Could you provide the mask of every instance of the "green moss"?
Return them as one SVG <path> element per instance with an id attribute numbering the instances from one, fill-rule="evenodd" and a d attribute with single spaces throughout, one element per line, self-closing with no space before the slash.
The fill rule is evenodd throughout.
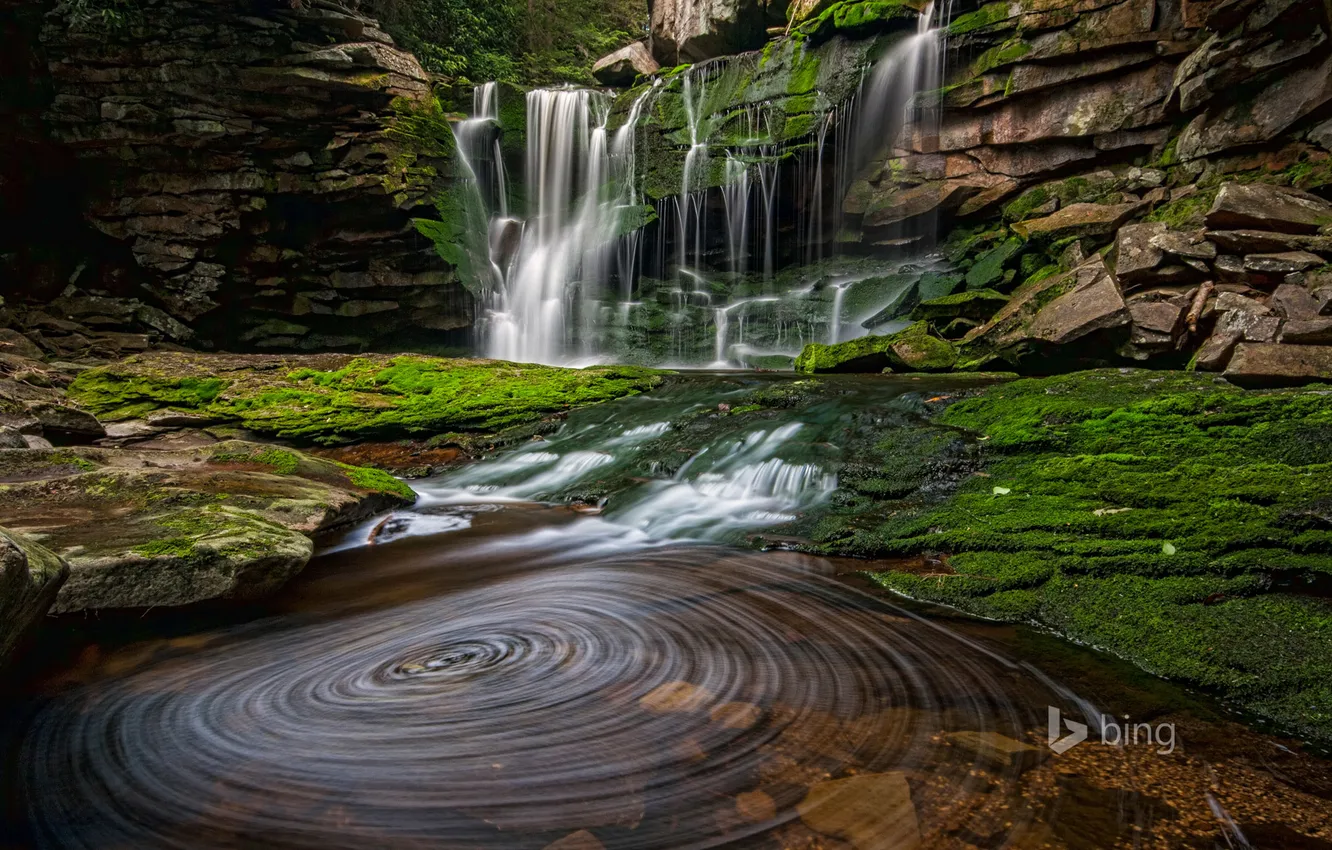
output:
<path id="1" fill-rule="evenodd" d="M 818 81 L 821 62 L 820 54 L 801 50 L 797 55 L 795 66 L 790 74 L 787 85 L 787 95 L 799 95 L 806 94 L 814 90 Z"/>
<path id="2" fill-rule="evenodd" d="M 1182 373 L 1107 370 L 999 385 L 947 408 L 938 423 L 980 435 L 986 475 L 972 477 L 943 503 L 881 514 L 879 522 L 850 529 L 828 525 L 827 550 L 877 556 L 946 553 L 954 574 L 929 576 L 882 573 L 878 580 L 901 592 L 993 617 L 1036 621 L 1071 637 L 1114 651 L 1153 672 L 1220 692 L 1302 733 L 1332 740 L 1327 683 L 1332 681 L 1332 610 L 1325 601 L 1282 590 L 1326 581 L 1332 570 L 1332 400 L 1318 391 L 1246 392 L 1215 378 Z"/>
<path id="3" fill-rule="evenodd" d="M 979 257 L 965 276 L 967 288 L 971 290 L 992 289 L 1003 279 L 1005 271 L 1022 251 L 1025 245 L 1024 241 L 1016 238 L 1007 240 Z"/>
<path id="4" fill-rule="evenodd" d="M 658 383 L 661 372 L 633 367 L 596 367 L 582 370 L 495 361 L 457 360 L 410 355 L 355 358 L 334 372 L 299 368 L 285 375 L 247 368 L 244 360 L 220 379 L 202 376 L 221 367 L 207 356 L 163 354 L 141 356 L 82 373 L 69 388 L 70 396 L 89 409 L 113 419 L 128 403 L 191 409 L 225 420 L 236 420 L 250 430 L 279 437 L 319 443 L 336 443 L 379 436 L 389 438 L 454 431 L 491 432 L 582 406 L 640 392 Z M 193 393 L 180 390 L 183 385 L 197 388 Z"/>
<path id="5" fill-rule="evenodd" d="M 148 557 L 164 557 L 183 558 L 191 556 L 194 552 L 194 543 L 191 538 L 181 537 L 174 537 L 155 541 L 132 548 L 133 552 Z"/>
<path id="6" fill-rule="evenodd" d="M 1032 47 L 1023 40 L 1014 38 L 985 52 L 972 64 L 971 73 L 973 77 L 978 77 L 996 68 L 1016 62 L 1031 52 Z"/>
<path id="7" fill-rule="evenodd" d="M 1199 226 L 1203 223 L 1206 213 L 1215 200 L 1218 189 L 1202 189 L 1192 194 L 1158 207 L 1146 216 L 1146 221 L 1167 223 L 1172 229 L 1186 229 L 1193 226 Z"/>
<path id="8" fill-rule="evenodd" d="M 818 343 L 806 345 L 795 361 L 795 370 L 808 373 L 829 372 L 872 372 L 888 368 L 914 372 L 947 371 L 956 362 L 956 353 L 951 343 L 932 335 L 927 322 L 921 321 L 895 334 L 887 336 L 868 336 L 832 345 Z"/>
<path id="9" fill-rule="evenodd" d="M 982 289 L 967 291 L 921 302 L 912 312 L 911 317 L 918 321 L 929 321 L 940 327 L 951 320 L 961 318 L 982 321 L 988 319 L 1009 302 L 1010 297 L 996 291 Z"/>
<path id="10" fill-rule="evenodd" d="M 355 486 L 360 489 L 397 495 L 410 500 L 415 500 L 415 493 L 407 484 L 382 470 L 372 468 L 355 466 L 339 463 L 338 466 Z"/>
<path id="11" fill-rule="evenodd" d="M 1005 2 L 994 2 L 985 5 L 972 12 L 958 16 L 949 23 L 948 31 L 950 36 L 956 36 L 976 31 L 1004 21 L 1009 20 L 1009 4 Z"/>
<path id="12" fill-rule="evenodd" d="M 1051 200 L 1052 194 L 1047 187 L 1039 186 L 1025 192 L 1016 199 L 1003 207 L 1002 216 L 1005 222 L 1015 222 L 1027 219 L 1039 208 Z"/>

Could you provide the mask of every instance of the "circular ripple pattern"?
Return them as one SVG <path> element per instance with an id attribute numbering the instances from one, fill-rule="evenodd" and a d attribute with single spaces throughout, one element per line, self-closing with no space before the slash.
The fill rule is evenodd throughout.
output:
<path id="1" fill-rule="evenodd" d="M 937 743 L 940 729 L 996 730 L 1014 736 L 1042 721 L 1012 691 L 1014 678 L 1003 664 L 926 624 L 899 615 L 828 578 L 772 565 L 769 556 L 678 549 L 542 570 L 435 598 L 313 625 L 289 622 L 61 696 L 34 716 L 21 753 L 24 803 L 41 845 L 66 847 L 541 847 L 584 828 L 610 848 L 715 846 L 798 825 L 798 806 L 813 782 L 849 773 L 912 769 L 967 782 L 975 757 Z M 931 815 L 925 801 L 918 814 L 925 830 Z"/>

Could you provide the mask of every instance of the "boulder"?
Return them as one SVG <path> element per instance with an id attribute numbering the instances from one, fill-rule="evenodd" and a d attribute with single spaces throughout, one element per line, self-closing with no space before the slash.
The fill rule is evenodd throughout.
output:
<path id="1" fill-rule="evenodd" d="M 593 65 L 592 74 L 596 80 L 606 86 L 622 87 L 631 86 L 639 76 L 650 76 L 659 72 L 660 66 L 644 42 L 635 42 L 600 59 Z"/>
<path id="2" fill-rule="evenodd" d="M 885 369 L 908 372 L 946 372 L 954 366 L 958 356 L 952 344 L 931 334 L 927 322 L 921 321 L 898 333 L 886 336 L 868 336 L 832 345 L 814 343 L 805 346 L 795 363 L 796 371 L 811 373 L 830 373 L 879 372 Z"/>
<path id="3" fill-rule="evenodd" d="M 1120 228 L 1117 235 L 1113 259 L 1115 273 L 1121 282 L 1128 285 L 1144 282 L 1154 277 L 1153 273 L 1164 259 L 1164 252 L 1153 243 L 1153 238 L 1167 232 L 1167 225 L 1159 222 L 1128 224 Z"/>
<path id="4" fill-rule="evenodd" d="M 1173 339 L 1182 329 L 1185 312 L 1184 304 L 1173 301 L 1138 301 L 1129 305 L 1130 314 L 1134 327 Z"/>
<path id="5" fill-rule="evenodd" d="M 1321 257 L 1311 253 L 1302 251 L 1293 251 L 1271 254 L 1255 254 L 1246 256 L 1244 262 L 1245 270 L 1267 276 L 1283 276 L 1319 267 L 1325 264 Z"/>
<path id="6" fill-rule="evenodd" d="M 766 39 L 767 18 L 766 3 L 759 0 L 655 0 L 651 7 L 652 56 L 662 65 L 673 67 L 680 64 L 700 62 L 720 56 L 742 52 L 761 47 Z"/>
<path id="7" fill-rule="evenodd" d="M 1269 307 L 1280 316 L 1293 320 L 1306 320 L 1318 317 L 1320 304 L 1308 290 L 1302 286 L 1291 284 L 1281 284 L 1275 291 L 1269 300 Z"/>
<path id="8" fill-rule="evenodd" d="M 980 289 L 962 292 L 919 303 L 911 313 L 911 318 L 916 321 L 928 321 L 941 327 L 948 322 L 959 318 L 980 321 L 988 320 L 1010 300 L 1010 296 L 991 290 Z"/>
<path id="9" fill-rule="evenodd" d="M 1056 345 L 1065 345 L 1096 331 L 1122 326 L 1130 322 L 1130 315 L 1119 289 L 1113 277 L 1106 272 L 1056 298 L 1039 310 L 1029 329 L 1029 337 Z"/>
<path id="10" fill-rule="evenodd" d="M 0 453 L 0 494 L 6 504 L 6 522 L 63 557 L 71 571 L 54 604 L 55 611 L 183 605 L 213 599 L 252 599 L 274 591 L 303 568 L 314 550 L 310 535 L 371 517 L 374 513 L 415 501 L 410 488 L 382 471 L 349 466 L 266 445 L 232 441 L 180 451 L 68 448 L 57 451 L 22 450 Z"/>
<path id="11" fill-rule="evenodd" d="M 1264 343 L 1275 342 L 1281 333 L 1282 320 L 1278 317 L 1240 309 L 1232 309 L 1222 313 L 1211 336 L 1195 354 L 1194 361 L 1196 368 L 1207 371 L 1219 371 L 1226 368 L 1236 348 L 1241 342 Z"/>
<path id="12" fill-rule="evenodd" d="M 1214 230 L 1262 230 L 1296 234 L 1316 234 L 1319 228 L 1332 223 L 1332 204 L 1314 195 L 1293 189 L 1257 183 L 1243 184 L 1231 182 L 1222 185 L 1212 206 L 1206 216 L 1207 228 Z"/>
<path id="13" fill-rule="evenodd" d="M 0 528 L 0 666 L 4 665 L 12 651 L 21 639 L 49 610 L 61 586 L 69 574 L 69 568 L 57 555 L 23 535 Z"/>
<path id="14" fill-rule="evenodd" d="M 1188 233 L 1170 230 L 1152 235 L 1152 245 L 1169 255 L 1189 259 L 1212 260 L 1218 256 L 1217 246 L 1204 238 L 1202 232 Z"/>
<path id="15" fill-rule="evenodd" d="M 1332 346 L 1262 344 L 1245 342 L 1238 345 L 1224 373 L 1226 379 L 1238 385 L 1248 387 L 1266 387 L 1299 386 L 1315 382 L 1332 382 Z"/>
<path id="16" fill-rule="evenodd" d="M 1315 317 L 1287 321 L 1283 326 L 1279 341 L 1285 344 L 1310 345 L 1332 345 L 1332 317 Z"/>
<path id="17" fill-rule="evenodd" d="M 1005 307 L 985 324 L 967 334 L 963 341 L 960 359 L 965 365 L 974 365 L 996 356 L 1011 360 L 1019 359 L 1027 354 L 1048 352 L 1051 346 L 1067 345 L 1095 332 L 1126 326 L 1132 318 L 1117 284 L 1100 255 L 1094 255 L 1074 270 L 1019 288 Z"/>
<path id="18" fill-rule="evenodd" d="M 1104 236 L 1115 233 L 1126 220 L 1142 208 L 1140 203 L 1112 204 L 1075 203 L 1062 208 L 1050 216 L 1016 223 L 1011 228 L 1024 239 L 1052 242 L 1071 237 Z"/>
<path id="19" fill-rule="evenodd" d="M 27 441 L 24 435 L 17 429 L 7 426 L 0 425 L 0 449 L 20 449 L 28 447 Z"/>

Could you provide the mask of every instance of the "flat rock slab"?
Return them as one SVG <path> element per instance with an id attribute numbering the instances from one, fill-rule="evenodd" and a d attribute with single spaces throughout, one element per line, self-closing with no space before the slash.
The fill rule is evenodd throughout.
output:
<path id="1" fill-rule="evenodd" d="M 1227 183 L 1222 185 L 1214 202 L 1206 217 L 1207 228 L 1215 230 L 1262 230 L 1298 234 L 1316 234 L 1323 225 L 1332 224 L 1332 204 L 1318 197 L 1298 190 L 1258 183 L 1251 184 Z"/>
<path id="2" fill-rule="evenodd" d="M 1248 387 L 1267 387 L 1300 386 L 1312 383 L 1332 382 L 1332 346 L 1292 345 L 1261 343 L 1241 343 L 1236 346 L 1235 351 L 1224 373 L 1226 379 L 1238 385 Z"/>
<path id="3" fill-rule="evenodd" d="M 989 769 L 1002 771 L 1025 770 L 1037 765 L 1049 755 L 1049 750 L 1032 746 L 993 731 L 980 732 L 974 731 L 949 733 L 945 738 L 949 744 L 970 754 L 981 764 Z"/>
<path id="4" fill-rule="evenodd" d="M 252 599 L 274 591 L 304 567 L 313 552 L 312 535 L 415 500 L 410 488 L 383 472 L 349 466 L 266 445 L 229 441 L 188 451 L 136 451 L 83 447 L 60 450 L 0 450 L 0 489 L 6 525 L 31 536 L 62 557 L 70 565 L 70 576 L 53 605 L 54 611 L 182 605 L 214 599 Z"/>

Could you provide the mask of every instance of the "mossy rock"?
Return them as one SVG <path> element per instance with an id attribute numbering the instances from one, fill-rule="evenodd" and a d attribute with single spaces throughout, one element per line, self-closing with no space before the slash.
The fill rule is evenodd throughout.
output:
<path id="1" fill-rule="evenodd" d="M 43 619 L 53 603 L 60 588 L 69 576 L 69 568 L 57 555 L 27 536 L 0 527 L 0 666 L 4 665 L 11 653 L 30 630 Z"/>
<path id="2" fill-rule="evenodd" d="M 416 496 L 406 484 L 379 470 L 351 466 L 283 448 L 240 441 L 228 441 L 188 451 L 77 448 L 58 451 L 3 452 L 0 491 L 11 527 L 29 534 L 69 563 L 70 574 L 54 604 L 55 611 L 182 605 L 208 600 L 256 598 L 270 593 L 302 569 L 314 550 L 309 536 L 369 518 L 376 513 L 413 502 Z"/>
<path id="3" fill-rule="evenodd" d="M 910 372 L 937 372 L 949 370 L 956 361 L 956 352 L 952 344 L 930 334 L 928 323 L 918 322 L 910 327 L 889 336 L 868 336 L 837 344 L 811 344 L 806 346 L 796 360 L 795 367 L 797 371 L 809 373 L 876 372 L 886 369 Z"/>
<path id="4" fill-rule="evenodd" d="M 882 584 L 917 598 L 948 604 L 983 616 L 1040 623 L 1076 640 L 1115 652 L 1154 673 L 1209 689 L 1310 739 L 1332 742 L 1332 608 L 1325 597 L 1300 589 L 1326 587 L 1332 578 L 1332 397 L 1317 389 L 1249 392 L 1207 375 L 1127 370 L 1103 370 L 995 385 L 953 404 L 933 418 L 936 424 L 974 435 L 983 452 L 983 475 L 975 475 L 936 504 L 872 513 L 822 522 L 823 551 L 870 557 L 933 555 L 948 564 L 933 576 L 879 573 Z"/>
<path id="5" fill-rule="evenodd" d="M 978 321 L 983 321 L 988 319 L 1009 302 L 1011 297 L 992 290 L 982 289 L 973 291 L 967 291 L 922 302 L 912 311 L 911 318 L 917 321 L 927 321 L 937 326 L 941 326 L 954 319 L 962 318 Z"/>
<path id="6" fill-rule="evenodd" d="M 486 360 L 434 358 L 416 355 L 315 355 L 305 356 L 215 355 L 157 352 L 82 372 L 69 388 L 69 397 L 109 421 L 137 418 L 155 410 L 168 409 L 202 413 L 221 420 L 234 421 L 259 434 L 318 444 L 337 444 L 366 439 L 392 439 L 452 432 L 492 432 L 559 414 L 574 408 L 638 393 L 657 385 L 663 372 L 638 367 L 595 367 L 583 370 Z"/>
<path id="7" fill-rule="evenodd" d="M 1020 239 L 1009 239 L 979 257 L 966 275 L 965 279 L 968 290 L 992 289 L 1003 281 L 1005 271 L 1010 268 L 1026 244 Z"/>

